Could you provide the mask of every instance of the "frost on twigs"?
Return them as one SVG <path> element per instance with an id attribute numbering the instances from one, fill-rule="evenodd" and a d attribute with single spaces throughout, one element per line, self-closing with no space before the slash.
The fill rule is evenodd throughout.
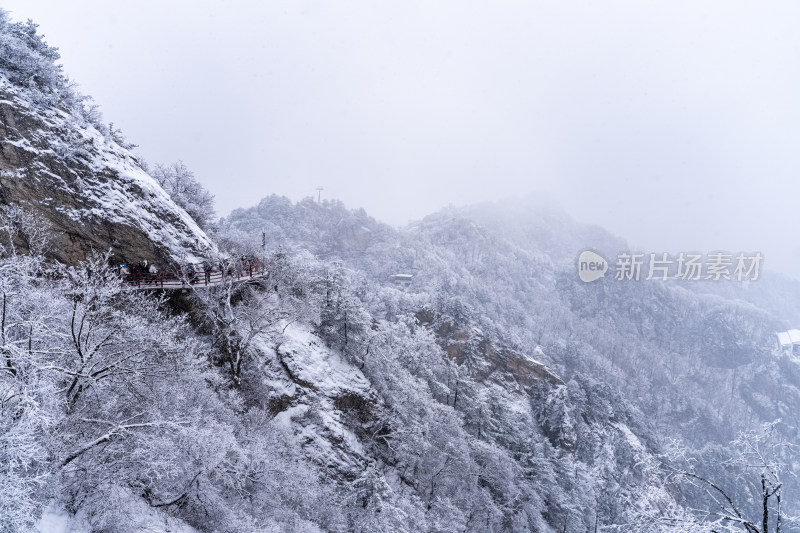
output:
<path id="1" fill-rule="evenodd" d="M 1 206 L 0 211 L 0 257 L 14 257 L 26 255 L 41 261 L 48 246 L 52 227 L 48 221 L 19 206 Z"/>
<path id="2" fill-rule="evenodd" d="M 668 442 L 668 450 L 660 460 L 640 458 L 639 467 L 648 481 L 646 489 L 639 493 L 627 495 L 630 523 L 614 527 L 613 531 L 622 531 L 631 526 L 644 533 L 688 532 L 693 533 L 712 531 L 728 533 L 780 533 L 784 531 L 795 531 L 800 522 L 786 510 L 794 507 L 794 501 L 784 499 L 784 483 L 786 479 L 796 477 L 791 461 L 792 455 L 797 453 L 797 445 L 785 439 L 777 429 L 781 420 L 762 425 L 759 430 L 741 432 L 721 454 L 725 456 L 720 462 L 722 469 L 715 472 L 713 461 L 706 457 L 696 457 L 676 441 Z M 676 490 L 682 492 L 682 504 L 674 498 Z"/>

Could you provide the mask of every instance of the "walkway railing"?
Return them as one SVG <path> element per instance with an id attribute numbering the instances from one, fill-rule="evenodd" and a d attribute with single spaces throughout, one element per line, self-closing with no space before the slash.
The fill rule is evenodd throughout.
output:
<path id="1" fill-rule="evenodd" d="M 177 289 L 198 286 L 210 286 L 221 285 L 230 281 L 236 281 L 264 277 L 267 273 L 266 265 L 257 259 L 243 261 L 233 261 L 214 264 L 206 263 L 189 263 L 184 265 L 176 266 L 154 273 L 145 272 L 129 273 L 121 272 L 120 276 L 124 284 L 130 288 L 143 289 Z"/>

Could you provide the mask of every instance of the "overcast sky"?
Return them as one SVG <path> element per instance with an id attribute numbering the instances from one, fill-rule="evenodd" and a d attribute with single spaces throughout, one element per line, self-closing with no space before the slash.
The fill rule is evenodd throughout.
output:
<path id="1" fill-rule="evenodd" d="M 603 225 L 645 251 L 763 251 L 766 265 L 793 274 L 800 255 L 800 2 L 467 2 L 412 2 L 76 1 L 0 0 L 16 19 L 33 18 L 50 43 L 60 48 L 65 69 L 151 162 L 184 161 L 216 196 L 220 215 L 274 193 L 300 200 L 324 186 L 323 197 L 340 199 L 396 226 L 450 204 L 459 205 L 548 190 L 578 219 Z"/>

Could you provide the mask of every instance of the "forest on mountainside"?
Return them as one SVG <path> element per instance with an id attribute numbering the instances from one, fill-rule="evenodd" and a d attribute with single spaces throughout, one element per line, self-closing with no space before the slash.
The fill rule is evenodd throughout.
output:
<path id="1" fill-rule="evenodd" d="M 532 198 L 441 210 L 399 230 L 336 201 L 292 200 L 275 195 L 217 221 L 211 196 L 182 162 L 149 166 L 129 152 L 132 147 L 72 86 L 33 23 L 13 22 L 0 10 L 0 81 L 9 97 L 0 102 L 3 120 L 2 152 L 31 156 L 0 167 L 0 422 L 0 533 L 36 531 L 44 517 L 61 516 L 76 531 L 130 532 L 359 531 L 553 531 L 797 531 L 797 453 L 800 359 L 777 348 L 774 334 L 800 322 L 797 283 L 779 278 L 746 286 L 603 280 L 586 285 L 575 276 L 575 252 L 589 246 L 609 254 L 627 248 L 623 240 Z M 256 256 L 268 274 L 243 281 L 230 277 L 210 288 L 187 279 L 181 290 L 134 290 L 117 272 L 127 220 L 139 217 L 170 238 L 151 243 L 159 256 L 177 261 L 202 252 L 213 264 Z M 101 220 L 110 238 L 73 265 L 58 261 L 65 214 L 47 203 L 12 202 L 11 180 L 63 182 L 81 172 L 86 179 L 67 191 L 79 203 L 103 190 L 119 194 L 120 217 Z M 39 119 L 28 135 L 54 147 L 33 147 L 7 118 L 17 108 Z M 162 219 L 146 210 L 152 204 L 174 216 Z M 95 170 L 99 156 L 117 173 Z M 89 208 L 102 218 L 104 203 Z"/>

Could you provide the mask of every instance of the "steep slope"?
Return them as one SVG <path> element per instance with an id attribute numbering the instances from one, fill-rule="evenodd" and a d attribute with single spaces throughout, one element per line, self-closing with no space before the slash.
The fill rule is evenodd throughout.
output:
<path id="1" fill-rule="evenodd" d="M 579 225 L 561 213 L 522 202 L 443 210 L 398 232 L 336 202 L 318 204 L 307 199 L 294 206 L 286 200 L 271 196 L 254 209 L 235 211 L 222 225 L 224 231 L 243 232 L 260 239 L 260 228 L 267 228 L 267 243 L 284 249 L 309 250 L 331 264 L 327 278 L 336 279 L 337 268 L 352 269 L 353 289 L 375 319 L 393 322 L 415 316 L 416 323 L 431 330 L 445 353 L 476 385 L 475 389 L 458 393 L 459 410 L 472 401 L 487 419 L 469 426 L 474 435 L 515 453 L 516 460 L 556 474 L 551 485 L 544 483 L 536 489 L 547 502 L 547 521 L 559 531 L 567 518 L 590 528 L 596 515 L 602 525 L 622 520 L 621 495 L 638 493 L 644 481 L 637 469 L 637 455 L 655 457 L 666 439 L 677 438 L 712 466 L 723 461 L 725 446 L 739 432 L 784 417 L 778 429 L 786 438 L 797 438 L 793 411 L 800 406 L 800 388 L 792 362 L 774 351 L 774 332 L 784 324 L 773 308 L 763 306 L 774 287 L 695 287 L 684 283 L 622 282 L 610 278 L 584 285 L 574 273 L 574 258 L 581 249 L 591 247 L 612 252 L 625 250 L 625 243 L 600 229 Z M 415 276 L 408 287 L 393 286 L 390 275 L 403 272 Z M 552 451 L 528 448 L 544 434 Z M 711 476 L 723 480 L 728 474 L 712 467 Z M 559 477 L 565 469 L 571 476 Z"/>
<path id="2" fill-rule="evenodd" d="M 185 212 L 174 204 L 163 190 L 144 172 L 130 152 L 69 111 L 32 100 L 32 91 L 15 87 L 7 78 L 0 76 L 0 204 L 22 206 L 48 221 L 53 228 L 53 258 L 68 264 L 74 264 L 85 257 L 92 249 L 100 251 L 112 250 L 115 260 L 123 262 L 146 259 L 152 261 L 178 260 L 185 256 L 200 256 L 213 245 L 205 234 Z"/>

